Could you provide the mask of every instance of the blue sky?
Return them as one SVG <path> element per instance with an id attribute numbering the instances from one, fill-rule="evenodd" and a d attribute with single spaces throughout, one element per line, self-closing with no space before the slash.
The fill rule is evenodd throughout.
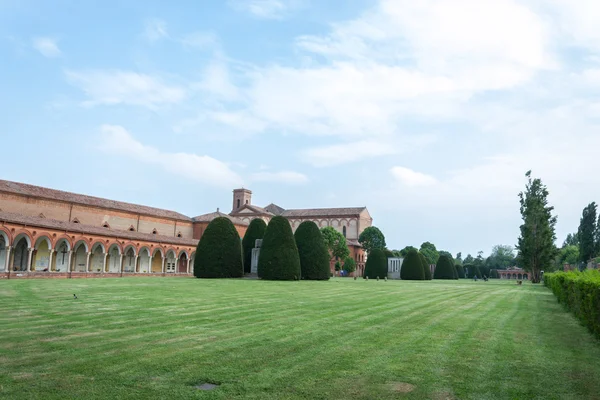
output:
<path id="1" fill-rule="evenodd" d="M 488 252 L 494 244 L 515 244 L 520 222 L 517 194 L 524 186 L 528 168 L 548 185 L 558 216 L 558 242 L 577 227 L 582 208 L 591 201 L 600 201 L 600 175 L 595 172 L 600 139 L 600 6 L 594 1 L 429 0 L 331 1 L 300 0 L 192 1 L 66 1 L 0 0 L 0 92 L 1 178 L 175 210 L 191 216 L 231 207 L 231 190 L 242 185 L 253 190 L 253 203 L 264 206 L 272 201 L 285 208 L 367 206 L 392 249 L 432 241 L 441 249 L 465 253 Z"/>

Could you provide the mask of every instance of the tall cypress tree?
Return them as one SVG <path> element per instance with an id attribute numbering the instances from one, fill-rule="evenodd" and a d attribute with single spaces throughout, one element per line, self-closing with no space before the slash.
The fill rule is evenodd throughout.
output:
<path id="1" fill-rule="evenodd" d="M 419 257 L 424 270 L 425 280 L 432 280 L 432 275 L 430 267 L 427 261 L 427 260 L 423 254 L 419 252 Z"/>
<path id="2" fill-rule="evenodd" d="M 250 222 L 250 224 L 244 236 L 242 243 L 244 255 L 244 273 L 251 273 L 251 264 L 252 250 L 254 249 L 256 240 L 259 239 L 263 239 L 267 226 L 264 220 L 257 218 Z"/>
<path id="3" fill-rule="evenodd" d="M 580 261 L 586 263 L 596 255 L 597 215 L 597 207 L 595 201 L 587 205 L 583 210 L 578 230 L 579 246 L 579 251 Z"/>
<path id="4" fill-rule="evenodd" d="M 270 280 L 296 280 L 300 279 L 301 273 L 300 260 L 297 245 L 288 220 L 281 216 L 276 216 L 271 219 L 268 225 L 264 236 L 259 257 L 258 266 L 258 276 L 263 279 Z"/>
<path id="5" fill-rule="evenodd" d="M 317 225 L 312 221 L 304 221 L 298 227 L 294 235 L 299 254 L 301 269 L 301 273 L 302 279 L 309 280 L 327 280 L 330 278 L 329 253 L 322 234 Z M 351 262 L 354 259 L 349 258 Z"/>
<path id="6" fill-rule="evenodd" d="M 241 243 L 239 236 L 232 222 L 227 217 L 217 217 L 210 222 L 200 240 L 198 244 L 194 264 L 194 276 L 198 278 L 234 278 L 243 276 L 243 265 Z"/>
<path id="7" fill-rule="evenodd" d="M 517 247 L 519 264 L 531 274 L 531 283 L 539 283 L 541 279 L 540 274 L 541 270 L 551 265 L 558 251 L 555 245 L 555 226 L 558 218 L 552 214 L 554 207 L 548 205 L 548 190 L 539 178 L 531 179 L 531 170 L 525 174 L 528 179 L 525 191 L 519 193 L 520 207 L 523 223 L 520 227 L 520 234 Z"/>

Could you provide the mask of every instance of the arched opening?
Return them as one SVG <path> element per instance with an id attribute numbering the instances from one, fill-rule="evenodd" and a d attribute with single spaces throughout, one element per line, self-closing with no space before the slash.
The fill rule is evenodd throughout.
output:
<path id="1" fill-rule="evenodd" d="M 178 238 L 182 238 L 182 236 L 181 232 L 178 232 L 177 236 Z"/>
<path id="2" fill-rule="evenodd" d="M 162 273 L 162 260 L 163 256 L 161 251 L 160 249 L 156 249 L 152 257 L 151 262 L 151 272 L 156 273 Z"/>
<path id="3" fill-rule="evenodd" d="M 78 218 L 74 218 L 72 222 L 72 223 L 79 224 L 80 222 Z"/>
<path id="4" fill-rule="evenodd" d="M 177 273 L 187 273 L 188 259 L 187 255 L 185 252 L 181 252 L 179 257 Z"/>
<path id="5" fill-rule="evenodd" d="M 343 232 L 342 232 L 344 237 L 346 237 L 346 226 L 343 226 Z"/>
<path id="6" fill-rule="evenodd" d="M 237 209 L 241 208 L 240 207 L 240 199 L 237 199 Z"/>
<path id="7" fill-rule="evenodd" d="M 90 258 L 90 271 L 93 272 L 99 273 L 103 272 L 104 267 L 105 255 L 105 251 L 104 247 L 101 243 L 97 243 L 92 246 L 92 250 Z"/>
<path id="8" fill-rule="evenodd" d="M 176 270 L 176 259 L 175 254 L 172 250 L 168 250 L 165 262 L 165 272 L 168 273 L 174 273 Z"/>
<path id="9" fill-rule="evenodd" d="M 129 231 L 134 232 L 135 230 L 136 229 L 132 226 L 130 226 L 129 229 Z"/>
<path id="10" fill-rule="evenodd" d="M 16 243 L 13 250 L 13 258 L 12 271 L 27 271 L 27 264 L 29 260 L 29 250 L 28 252 L 29 245 L 28 241 L 25 237 L 21 237 Z"/>
<path id="11" fill-rule="evenodd" d="M 31 271 L 39 271 L 48 272 L 50 269 L 50 254 L 52 250 L 51 248 L 50 241 L 47 237 L 41 237 L 37 239 L 34 249 Z"/>
<path id="12" fill-rule="evenodd" d="M 121 270 L 121 253 L 119 247 L 114 244 L 108 249 L 107 266 L 108 272 L 113 273 L 119 273 Z"/>
<path id="13" fill-rule="evenodd" d="M 104 228 L 110 228 L 110 224 L 109 226 L 108 222 L 105 221 L 102 225 Z"/>
<path id="14" fill-rule="evenodd" d="M 152 234 L 156 235 L 158 233 L 156 229 L 153 229 Z"/>
<path id="15" fill-rule="evenodd" d="M 522 279 L 522 275 L 520 272 L 517 276 L 517 279 Z"/>
<path id="16" fill-rule="evenodd" d="M 135 272 L 135 256 L 136 256 L 134 248 L 130 246 L 125 251 L 125 260 L 123 270 L 124 268 L 124 272 Z"/>
<path id="17" fill-rule="evenodd" d="M 150 252 L 148 248 L 145 247 L 140 250 L 138 259 L 137 272 L 146 273 L 150 271 L 150 260 L 151 262 Z"/>
<path id="18" fill-rule="evenodd" d="M 76 243 L 74 247 L 75 250 L 72 258 L 73 258 L 72 268 L 71 271 L 76 272 L 87 272 L 87 246 L 85 242 L 79 241 L 81 242 Z"/>
<path id="19" fill-rule="evenodd" d="M 523 274 L 523 278 L 524 280 L 528 280 L 528 274 Z"/>
<path id="20" fill-rule="evenodd" d="M 8 245 L 8 238 L 6 234 L 2 231 L 0 231 L 0 271 L 5 271 L 7 270 L 6 266 L 6 262 L 7 252 L 6 248 Z"/>
<path id="21" fill-rule="evenodd" d="M 53 259 L 54 271 L 59 272 L 68 272 L 68 264 L 70 248 L 69 243 L 64 239 L 60 239 L 56 244 L 55 249 L 56 253 Z"/>

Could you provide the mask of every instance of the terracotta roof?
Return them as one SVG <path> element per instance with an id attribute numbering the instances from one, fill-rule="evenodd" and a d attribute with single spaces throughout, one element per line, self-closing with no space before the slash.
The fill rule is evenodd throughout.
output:
<path id="1" fill-rule="evenodd" d="M 188 238 L 180 238 L 176 237 L 136 232 L 117 230 L 89 225 L 56 220 L 0 211 L 0 221 L 44 228 L 48 228 L 75 233 L 90 234 L 134 240 L 142 240 L 163 243 L 176 244 L 190 246 L 197 246 L 198 240 Z"/>
<path id="2" fill-rule="evenodd" d="M 351 240 L 347 239 L 346 241 L 348 245 L 356 246 L 358 247 L 362 247 L 362 246 L 359 242 L 355 240 Z"/>
<path id="3" fill-rule="evenodd" d="M 354 207 L 350 208 L 332 208 L 310 209 L 299 209 L 285 210 L 281 215 L 285 217 L 320 217 L 343 216 L 356 216 L 366 209 L 366 207 Z"/>
<path id="4" fill-rule="evenodd" d="M 271 213 L 275 215 L 281 215 L 285 210 L 285 209 L 273 203 L 270 204 L 264 208 L 266 211 Z"/>
<path id="5" fill-rule="evenodd" d="M 245 204 L 239 209 L 230 213 L 230 215 L 237 216 L 248 215 L 252 215 L 249 213 L 242 213 L 241 210 L 246 209 L 248 209 L 254 213 L 264 215 L 264 214 L 269 215 L 274 215 L 268 211 L 264 208 L 249 204 Z"/>
<path id="6" fill-rule="evenodd" d="M 194 223 L 195 222 L 209 222 L 218 217 L 225 217 L 231 220 L 234 224 L 243 225 L 247 225 L 249 224 L 245 222 L 239 218 L 222 213 L 219 211 L 215 211 L 217 212 L 214 212 L 198 216 L 193 218 Z"/>
<path id="7" fill-rule="evenodd" d="M 0 180 L 0 192 L 5 192 L 28 196 L 36 197 L 78 204 L 122 211 L 162 218 L 166 218 L 185 221 L 192 221 L 189 217 L 173 211 L 140 205 L 94 197 L 41 187 L 22 183 Z"/>

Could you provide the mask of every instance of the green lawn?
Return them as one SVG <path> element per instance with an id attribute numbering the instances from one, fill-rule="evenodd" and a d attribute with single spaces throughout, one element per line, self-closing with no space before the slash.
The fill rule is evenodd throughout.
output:
<path id="1" fill-rule="evenodd" d="M 596 341 L 570 314 L 564 311 L 547 288 L 526 283 L 520 287 L 511 282 L 451 281 L 413 282 L 337 279 L 326 282 L 270 282 L 254 280 L 211 280 L 150 278 L 74 280 L 13 280 L 0 282 L 0 398 L 63 399 L 168 399 L 191 398 L 230 399 L 480 399 L 495 398 L 518 399 L 573 399 L 600 398 L 600 341 Z M 198 391 L 192 386 L 208 381 L 222 385 L 212 392 Z"/>

